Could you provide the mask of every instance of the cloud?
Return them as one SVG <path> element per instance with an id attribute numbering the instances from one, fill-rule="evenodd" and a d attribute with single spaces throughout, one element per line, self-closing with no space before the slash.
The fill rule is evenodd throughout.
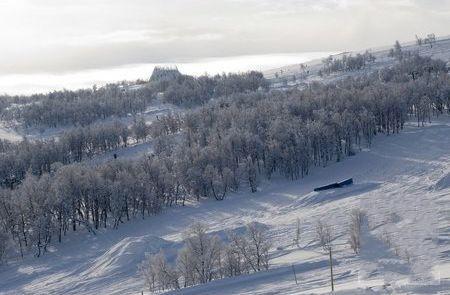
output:
<path id="1" fill-rule="evenodd" d="M 329 51 L 349 50 L 391 44 L 397 39 L 405 41 L 413 39 L 415 34 L 423 35 L 431 32 L 445 36 L 450 25 L 450 0 L 247 0 L 130 0 L 126 1 L 102 0 L 13 0 L 2 0 L 0 6 L 0 25 L 2 29 L 2 45 L 0 49 L 0 74 L 51 72 L 60 73 L 97 68 L 105 68 L 135 63 L 145 63 L 193 60 L 206 57 L 288 52 Z"/>

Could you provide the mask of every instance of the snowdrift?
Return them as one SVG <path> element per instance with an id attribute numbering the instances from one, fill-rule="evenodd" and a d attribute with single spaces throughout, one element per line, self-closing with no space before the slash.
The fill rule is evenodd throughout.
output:
<path id="1" fill-rule="evenodd" d="M 435 186 L 436 189 L 441 190 L 445 189 L 450 188 L 450 173 L 448 173 L 438 181 L 437 182 Z"/>
<path id="2" fill-rule="evenodd" d="M 176 243 L 165 240 L 156 236 L 146 235 L 148 236 L 134 237 L 128 237 L 123 239 L 112 247 L 98 258 L 93 261 L 92 266 L 82 273 L 81 275 L 88 278 L 101 277 L 115 276 L 132 271 L 136 272 L 138 266 L 144 259 L 146 253 L 154 254 L 158 253 L 162 248 L 164 250 L 165 254 L 170 256 L 176 253 Z"/>

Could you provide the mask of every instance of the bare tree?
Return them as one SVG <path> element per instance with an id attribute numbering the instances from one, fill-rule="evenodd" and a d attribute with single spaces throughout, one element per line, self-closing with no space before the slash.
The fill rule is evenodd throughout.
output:
<path id="1" fill-rule="evenodd" d="M 196 223 L 187 231 L 185 240 L 186 244 L 184 251 L 185 251 L 183 260 L 190 263 L 195 276 L 194 278 L 200 283 L 206 283 L 216 278 L 220 277 L 220 268 L 222 245 L 220 239 L 216 236 L 211 236 L 206 233 L 207 228 L 204 224 Z"/>
<path id="2" fill-rule="evenodd" d="M 359 254 L 361 247 L 361 232 L 362 228 L 365 218 L 365 213 L 359 209 L 353 209 L 350 213 L 349 237 L 349 242 L 350 246 L 355 253 L 355 254 Z"/>
<path id="3" fill-rule="evenodd" d="M 173 267 L 167 263 L 165 255 L 161 250 L 158 254 L 154 255 L 150 255 L 143 261 L 139 267 L 141 275 L 143 276 L 146 285 L 150 291 L 177 289 L 180 287 L 178 282 L 179 278 L 177 271 Z"/>
<path id="4" fill-rule="evenodd" d="M 237 276 L 249 272 L 249 268 L 246 264 L 243 256 L 239 250 L 231 245 L 227 245 L 224 250 L 224 259 L 223 267 L 224 275 L 228 277 Z"/>
<path id="5" fill-rule="evenodd" d="M 431 49 L 432 47 L 433 49 L 433 46 L 436 42 L 436 37 L 434 33 L 432 33 L 427 35 L 427 38 L 424 39 L 424 44 L 429 44 Z"/>
<path id="6" fill-rule="evenodd" d="M 255 262 L 258 271 L 269 268 L 269 255 L 268 253 L 271 245 L 266 233 L 262 227 L 254 223 L 250 223 L 252 224 L 247 225 L 247 237 L 249 241 L 249 253 Z"/>
<path id="7" fill-rule="evenodd" d="M 333 236 L 331 226 L 319 220 L 317 223 L 316 228 L 316 234 L 320 244 L 325 252 L 327 252 L 329 256 L 330 268 L 330 275 L 331 287 L 333 293 L 334 291 L 334 284 L 333 271 L 332 250 L 332 244 Z"/>
<path id="8" fill-rule="evenodd" d="M 193 260 L 194 260 L 191 254 L 187 248 L 184 248 L 179 251 L 177 259 L 177 268 L 180 275 L 183 279 L 183 287 L 187 287 L 196 284 L 195 265 Z"/>
<path id="9" fill-rule="evenodd" d="M 253 223 L 249 223 L 246 228 L 246 234 L 243 236 L 235 234 L 230 237 L 231 241 L 232 241 L 231 246 L 243 256 L 246 264 L 255 272 L 263 270 L 267 270 L 269 267 L 269 251 L 271 244 L 263 228 L 257 224 Z"/>
<path id="10" fill-rule="evenodd" d="M 422 46 L 423 42 L 423 38 L 419 37 L 418 36 L 417 34 L 415 35 L 416 39 L 416 43 L 418 46 Z"/>
<path id="11" fill-rule="evenodd" d="M 331 226 L 325 223 L 321 220 L 318 220 L 316 226 L 316 234 L 320 244 L 324 251 L 328 252 L 331 247 L 332 249 L 332 231 Z"/>
<path id="12" fill-rule="evenodd" d="M 296 223 L 296 228 L 295 235 L 293 240 L 295 245 L 298 247 L 300 247 L 299 241 L 300 243 L 301 227 L 301 223 L 299 218 L 297 218 Z"/>

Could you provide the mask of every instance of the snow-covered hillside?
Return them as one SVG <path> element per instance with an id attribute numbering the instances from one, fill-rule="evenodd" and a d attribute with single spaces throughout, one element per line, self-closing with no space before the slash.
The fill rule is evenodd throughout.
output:
<path id="1" fill-rule="evenodd" d="M 371 148 L 356 151 L 356 155 L 322 168 L 314 168 L 305 179 L 290 181 L 270 175 L 259 185 L 257 193 L 250 193 L 246 187 L 236 194 L 228 194 L 224 201 L 209 200 L 198 202 L 188 201 L 185 207 L 164 207 L 162 214 L 121 224 L 118 230 L 101 229 L 92 234 L 85 231 L 70 233 L 60 245 L 52 237 L 48 252 L 38 259 L 27 252 L 24 259 L 8 259 L 8 265 L 0 265 L 0 294 L 133 294 L 148 293 L 138 272 L 138 265 L 145 257 L 146 253 L 157 253 L 162 250 L 170 262 L 174 262 L 178 252 L 184 245 L 183 234 L 195 221 L 205 224 L 210 232 L 224 238 L 228 232 L 243 232 L 245 225 L 252 222 L 267 230 L 272 245 L 270 267 L 267 271 L 214 281 L 207 284 L 178 290 L 175 294 L 320 294 L 330 292 L 328 258 L 319 244 L 316 234 L 316 225 L 319 220 L 332 226 L 335 281 L 337 294 L 432 293 L 448 294 L 450 287 L 450 118 L 448 114 L 435 119 L 424 127 L 416 127 L 417 123 L 409 122 L 401 134 L 377 136 Z M 336 72 L 319 77 L 320 62 L 311 62 L 306 70 L 296 65 L 266 73 L 274 87 L 303 86 L 312 81 L 331 82 L 347 77 L 353 77 L 393 65 L 397 61 L 388 55 L 388 48 L 375 50 L 376 61 L 363 70 Z M 157 139 L 139 141 L 137 135 L 126 144 L 98 152 L 80 160 L 96 165 L 109 161 L 117 157 L 131 160 L 160 147 Z M 0 138 L 18 142 L 25 135 L 33 139 L 61 138 L 60 134 L 75 127 L 42 128 L 26 129 L 11 122 L 0 122 Z M 367 213 L 368 223 L 364 223 L 361 252 L 356 256 L 348 244 L 350 214 L 355 208 Z M 137 115 L 146 123 L 158 123 L 159 116 L 183 112 L 187 109 L 155 100 Z M 450 39 L 439 40 L 432 48 L 410 44 L 403 47 L 405 51 L 418 51 L 423 55 L 450 60 Z M 326 191 L 314 192 L 315 187 L 350 178 L 354 179 L 354 185 Z M 4 225 L 14 216 L 25 216 L 31 221 L 35 220 L 33 203 L 24 192 L 23 203 L 29 205 L 32 213 L 15 213 L 2 215 Z M 113 116 L 95 119 L 102 122 L 118 120 L 131 129 L 137 118 L 125 113 L 120 117 Z M 438 98 L 447 99 L 447 89 L 443 87 L 440 95 L 429 93 L 436 99 L 426 103 L 432 109 L 447 111 L 449 104 L 439 106 Z M 390 98 L 409 102 L 413 93 L 423 90 L 416 85 L 411 93 L 400 94 L 394 91 Z M 55 220 L 58 215 L 50 209 L 63 207 L 42 201 L 43 212 Z M 17 193 L 7 190 L 12 201 L 0 208 L 20 207 L 15 200 Z M 344 140 L 340 137 L 329 140 L 342 147 L 343 141 L 358 150 L 349 137 Z M 60 194 L 53 187 L 41 189 L 42 194 L 60 198 Z M 293 242 L 299 219 L 301 225 L 299 246 Z M 402 117 L 394 110 L 397 120 L 387 134 L 399 128 Z M 288 124 L 270 131 L 280 135 Z M 248 125 L 248 116 L 242 116 L 238 124 Z M 28 233 L 31 238 L 39 227 L 30 227 Z M 169 135 L 178 140 L 181 128 Z M 101 191 L 109 191 L 110 182 L 106 182 Z M 442 65 L 442 77 L 447 78 L 447 69 Z M 357 123 L 342 126 L 341 131 L 345 131 Z M 354 111 L 349 117 L 357 117 L 363 111 Z M 421 105 L 416 102 L 410 105 L 409 111 Z M 155 187 L 150 187 L 148 195 L 153 196 Z M 228 143 L 226 139 L 217 144 L 224 147 Z M 176 160 L 182 158 L 182 153 L 173 155 Z M 103 201 L 106 209 L 113 202 Z M 228 192 L 228 182 L 224 182 L 224 191 Z M 288 145 L 287 141 L 280 140 L 280 146 Z M 250 182 L 251 168 L 245 181 Z M 367 129 L 365 134 L 373 134 L 373 129 Z M 423 115 L 416 120 L 428 121 Z M 140 184 L 132 183 L 130 187 L 137 188 Z M 351 148 L 345 155 L 355 154 Z M 292 129 L 299 129 L 293 120 Z M 31 183 L 32 192 L 38 185 Z M 299 282 L 294 281 L 294 269 Z M 275 110 L 274 115 L 286 114 Z M 204 174 L 215 174 L 205 169 Z M 404 119 L 410 114 L 404 110 Z M 290 151 L 299 151 L 298 145 Z M 71 197 L 63 195 L 64 202 Z M 386 111 L 385 118 L 393 114 Z M 158 176 L 163 170 L 155 170 Z M 185 179 L 191 182 L 190 174 Z M 332 130 L 330 134 L 340 134 Z"/>
<path id="2" fill-rule="evenodd" d="M 389 56 L 389 52 L 392 46 L 385 46 L 383 47 L 368 49 L 367 50 L 374 55 L 376 59 L 374 63 L 368 65 L 364 69 L 360 70 L 344 72 L 342 71 L 320 76 L 319 72 L 323 67 L 322 59 L 318 60 L 313 60 L 303 64 L 295 64 L 289 65 L 279 68 L 268 70 L 264 72 L 265 77 L 271 81 L 273 86 L 277 88 L 283 88 L 303 86 L 313 82 L 322 82 L 329 83 L 349 77 L 355 77 L 367 74 L 383 68 L 388 67 L 395 63 L 395 59 Z M 427 56 L 436 59 L 440 59 L 450 64 L 450 37 L 442 37 L 437 39 L 433 47 L 424 44 L 419 46 L 414 42 L 410 42 L 402 44 L 402 50 L 406 52 L 417 53 L 423 56 Z M 359 53 L 363 53 L 365 51 L 345 52 L 333 55 L 333 59 L 340 59 L 343 55 L 354 56 Z"/>
<path id="3" fill-rule="evenodd" d="M 200 221 L 208 225 L 211 231 L 220 233 L 238 228 L 251 221 L 265 224 L 273 241 L 271 267 L 269 271 L 245 276 L 220 280 L 201 286 L 180 290 L 178 294 L 268 294 L 329 293 L 329 273 L 327 256 L 323 253 L 315 238 L 314 224 L 320 218 L 331 224 L 336 235 L 334 256 L 336 288 L 338 294 L 372 294 L 376 293 L 417 294 L 448 294 L 450 285 L 450 117 L 444 115 L 427 126 L 419 128 L 411 123 L 400 135 L 378 136 L 370 150 L 364 150 L 354 156 L 324 168 L 315 168 L 307 178 L 296 181 L 277 180 L 261 185 L 257 194 L 242 192 L 221 202 L 211 200 L 182 207 L 169 209 L 163 214 L 146 219 L 123 224 L 117 231 L 98 232 L 96 236 L 85 233 L 68 236 L 70 240 L 38 259 L 27 257 L 25 261 L 14 261 L 0 269 L 0 294 L 139 294 L 143 289 L 143 282 L 138 274 L 137 264 L 143 259 L 146 252 L 155 253 L 162 248 L 170 259 L 174 259 L 175 251 L 181 247 L 182 233 L 190 224 Z M 347 243 L 347 226 L 351 208 L 360 208 L 368 213 L 369 223 L 363 234 L 362 253 L 358 256 L 354 255 Z M 356 183 L 349 187 L 321 192 L 312 192 L 315 186 L 343 179 L 352 176 Z M 299 249 L 292 243 L 297 218 L 301 219 L 302 233 Z M 299 283 L 295 284 L 291 266 L 295 267 Z M 389 237 L 390 248 L 382 241 Z"/>

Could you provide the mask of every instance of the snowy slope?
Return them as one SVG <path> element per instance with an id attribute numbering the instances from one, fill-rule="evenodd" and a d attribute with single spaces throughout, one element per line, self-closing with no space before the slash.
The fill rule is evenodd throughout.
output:
<path id="1" fill-rule="evenodd" d="M 264 72 L 265 77 L 270 80 L 275 88 L 283 88 L 297 86 L 303 86 L 309 83 L 318 81 L 319 82 L 329 83 L 349 77 L 361 76 L 392 65 L 396 60 L 388 56 L 389 52 L 393 45 L 384 47 L 368 49 L 376 58 L 375 62 L 369 65 L 364 69 L 356 71 L 344 72 L 336 72 L 329 75 L 319 76 L 318 72 L 322 69 L 323 65 L 322 60 L 313 60 L 304 64 L 308 66 L 306 70 L 302 69 L 300 64 L 294 64 L 274 69 L 268 70 Z M 450 63 L 450 36 L 438 38 L 432 48 L 428 45 L 419 46 L 412 42 L 402 44 L 402 51 L 416 52 L 423 56 L 428 56 L 437 59 L 441 59 Z M 364 53 L 364 51 L 346 52 L 333 55 L 334 59 L 339 59 L 345 54 L 354 56 L 358 53 Z"/>
<path id="2" fill-rule="evenodd" d="M 248 222 L 255 221 L 266 225 L 273 242 L 271 269 L 267 272 L 216 281 L 206 285 L 181 290 L 176 294 L 319 294 L 329 292 L 329 271 L 327 267 L 327 256 L 323 254 L 314 237 L 314 224 L 319 217 L 332 225 L 337 238 L 335 242 L 335 273 L 337 294 L 380 294 L 396 292 L 402 294 L 448 294 L 450 286 L 450 117 L 446 116 L 421 129 L 411 124 L 400 135 L 378 136 L 372 147 L 339 163 L 335 163 L 325 168 L 317 168 L 306 178 L 293 182 L 280 179 L 262 184 L 258 193 L 241 192 L 221 202 L 211 200 L 169 210 L 161 215 L 124 224 L 117 230 L 109 230 L 92 235 L 85 233 L 69 236 L 63 245 L 58 245 L 42 258 L 27 257 L 24 261 L 11 262 L 8 266 L 0 268 L 0 294 L 139 294 L 144 287 L 137 273 L 137 265 L 147 252 L 156 253 L 161 247 L 171 259 L 181 246 L 182 233 L 192 222 L 201 221 L 209 225 L 211 230 L 219 233 L 241 227 Z M 365 210 L 369 217 L 369 227 L 365 231 L 361 256 L 355 256 L 347 245 L 348 211 L 357 207 Z M 356 185 L 330 191 L 312 193 L 313 187 L 353 176 Z M 291 245 L 297 217 L 302 220 L 301 250 Z M 299 285 L 295 284 L 292 272 L 292 263 L 296 269 Z M 391 248 L 381 241 L 384 236 L 389 236 Z"/>

